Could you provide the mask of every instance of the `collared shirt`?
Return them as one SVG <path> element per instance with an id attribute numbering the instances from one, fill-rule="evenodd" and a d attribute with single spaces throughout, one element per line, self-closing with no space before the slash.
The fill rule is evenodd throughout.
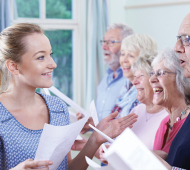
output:
<path id="1" fill-rule="evenodd" d="M 117 72 L 117 77 L 115 78 L 113 78 L 114 74 L 114 71 L 109 68 L 108 67 L 107 72 L 106 74 L 98 86 L 97 91 L 97 96 L 96 107 L 98 115 L 99 121 L 108 116 L 111 112 L 115 104 L 116 100 L 119 95 L 120 90 L 128 80 L 127 78 L 123 77 L 123 73 L 121 67 L 119 67 L 116 72 Z"/>
<path id="2" fill-rule="evenodd" d="M 117 117 L 118 118 L 123 117 L 129 114 L 133 108 L 139 104 L 140 102 L 136 99 L 137 93 L 137 91 L 134 85 L 129 81 L 121 88 L 120 93 L 116 101 L 116 103 L 112 111 L 113 112 L 118 111 L 119 113 Z"/>
<path id="3" fill-rule="evenodd" d="M 14 167 L 20 163 L 28 159 L 34 159 L 41 135 L 43 130 L 32 130 L 25 127 L 17 121 L 15 117 L 0 103 L 0 158 L 0 170 L 8 170 Z M 49 111 L 50 117 L 50 122 L 49 124 L 56 126 L 62 126 L 69 125 L 69 115 L 67 107 L 65 103 L 58 98 L 57 97 L 49 96 L 44 94 L 40 94 L 43 98 L 45 101 Z M 57 169 L 58 170 L 67 170 L 68 168 L 67 155 Z"/>

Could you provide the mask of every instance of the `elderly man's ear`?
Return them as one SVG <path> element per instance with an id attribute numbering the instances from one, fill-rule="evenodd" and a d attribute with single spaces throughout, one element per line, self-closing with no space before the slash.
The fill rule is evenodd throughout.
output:
<path id="1" fill-rule="evenodd" d="M 6 62 L 6 66 L 9 71 L 13 74 L 15 75 L 19 75 L 18 64 L 11 60 L 7 60 Z"/>

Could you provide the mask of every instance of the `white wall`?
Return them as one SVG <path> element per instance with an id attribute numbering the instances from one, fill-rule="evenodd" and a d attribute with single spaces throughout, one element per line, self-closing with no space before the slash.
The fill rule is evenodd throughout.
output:
<path id="1" fill-rule="evenodd" d="M 155 1 L 149 0 L 110 0 L 109 6 L 110 18 L 110 23 L 120 22 L 125 23 L 132 27 L 136 33 L 145 33 L 150 35 L 157 41 L 158 45 L 158 49 L 163 49 L 167 47 L 173 48 L 175 44 L 176 40 L 176 36 L 178 35 L 178 30 L 181 23 L 186 14 L 190 12 L 190 4 L 181 5 L 161 6 L 145 8 L 126 9 L 123 7 L 127 6 L 145 4 L 152 3 L 173 2 L 177 2 L 173 0 L 153 0 Z"/>

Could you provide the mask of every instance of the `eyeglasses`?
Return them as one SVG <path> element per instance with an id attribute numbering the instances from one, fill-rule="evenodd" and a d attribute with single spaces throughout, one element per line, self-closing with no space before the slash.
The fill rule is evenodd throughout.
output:
<path id="1" fill-rule="evenodd" d="M 175 72 L 164 71 L 160 69 L 159 69 L 155 72 L 153 71 L 149 73 L 150 77 L 153 77 L 151 76 L 156 75 L 156 77 L 161 77 L 165 74 L 167 73 L 176 74 Z"/>
<path id="2" fill-rule="evenodd" d="M 101 45 L 104 45 L 105 42 L 108 46 L 112 46 L 116 43 L 121 43 L 121 41 L 113 40 L 100 40 Z"/>
<path id="3" fill-rule="evenodd" d="M 185 46 L 189 46 L 190 44 L 190 36 L 186 35 L 180 35 L 182 36 L 177 36 L 177 40 L 181 39 L 181 41 L 184 47 Z"/>

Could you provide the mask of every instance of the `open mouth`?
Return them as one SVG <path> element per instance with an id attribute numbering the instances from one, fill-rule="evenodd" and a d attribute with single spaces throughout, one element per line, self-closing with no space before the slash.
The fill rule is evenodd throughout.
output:
<path id="1" fill-rule="evenodd" d="M 163 91 L 163 88 L 153 88 L 154 93 L 159 93 Z"/>
<path id="2" fill-rule="evenodd" d="M 180 64 L 181 66 L 184 62 L 185 64 L 185 61 L 180 59 Z"/>
<path id="3" fill-rule="evenodd" d="M 130 70 L 131 67 L 125 66 L 123 66 L 123 70 Z"/>
<path id="4" fill-rule="evenodd" d="M 50 76 L 52 74 L 50 73 L 43 73 L 42 75 L 46 76 Z"/>

